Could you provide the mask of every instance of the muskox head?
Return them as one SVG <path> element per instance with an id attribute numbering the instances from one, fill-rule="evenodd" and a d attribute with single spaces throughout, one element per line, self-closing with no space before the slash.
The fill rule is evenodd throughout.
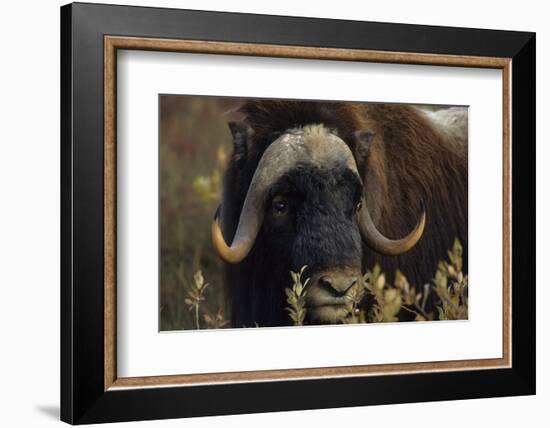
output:
<path id="1" fill-rule="evenodd" d="M 310 125 L 297 129 L 288 130 L 273 141 L 263 153 L 251 180 L 240 214 L 235 234 L 230 246 L 225 240 L 217 220 L 212 223 L 212 236 L 215 249 L 223 260 L 231 264 L 239 264 L 245 260 L 253 248 L 260 232 L 269 253 L 267 257 L 277 258 L 282 256 L 290 262 L 287 271 L 297 270 L 304 265 L 308 265 L 307 276 L 311 278 L 306 298 L 308 321 L 312 323 L 332 323 L 342 318 L 345 313 L 346 300 L 354 288 L 360 286 L 362 278 L 363 242 L 371 249 L 385 255 L 397 255 L 410 249 L 421 238 L 425 223 L 424 213 L 411 233 L 400 240 L 388 239 L 377 230 L 366 206 L 365 195 L 368 191 L 360 175 L 352 152 L 346 143 L 333 132 L 321 125 Z M 362 133 L 356 137 L 367 141 L 370 137 L 368 133 Z M 287 288 L 288 282 L 280 285 L 281 289 Z"/>

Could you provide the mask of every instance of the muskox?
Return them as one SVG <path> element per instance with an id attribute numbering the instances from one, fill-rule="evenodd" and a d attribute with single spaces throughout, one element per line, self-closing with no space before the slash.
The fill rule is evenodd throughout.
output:
<path id="1" fill-rule="evenodd" d="M 427 112 L 413 106 L 402 105 L 296 101 L 250 100 L 240 106 L 241 121 L 228 123 L 235 143 L 225 176 L 222 199 L 212 229 L 214 247 L 226 263 L 227 279 L 232 299 L 232 325 L 236 327 L 249 326 L 277 326 L 290 324 L 288 314 L 285 310 L 285 288 L 289 286 L 289 271 L 296 271 L 306 264 L 310 282 L 306 300 L 307 322 L 313 324 L 337 322 L 342 317 L 346 295 L 360 283 L 361 275 L 376 264 L 391 278 L 397 269 L 404 273 L 411 284 L 423 285 L 432 279 L 439 262 L 457 237 L 464 247 L 464 272 L 467 272 L 467 222 L 468 202 L 467 113 L 465 108 L 454 107 L 436 112 Z"/>

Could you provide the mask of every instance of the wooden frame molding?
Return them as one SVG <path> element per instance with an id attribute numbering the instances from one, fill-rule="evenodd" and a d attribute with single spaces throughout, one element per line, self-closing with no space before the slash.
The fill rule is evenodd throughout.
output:
<path id="1" fill-rule="evenodd" d="M 512 109 L 512 62 L 510 58 L 389 52 L 352 49 L 342 49 L 243 43 L 105 36 L 104 41 L 104 331 L 104 390 L 135 388 L 252 382 L 279 380 L 288 380 L 368 376 L 385 374 L 390 375 L 410 373 L 455 371 L 481 369 L 510 368 L 512 360 L 512 312 L 511 308 L 512 258 L 511 249 L 512 229 L 512 166 L 511 161 L 512 141 L 511 119 Z M 333 60 L 487 68 L 501 69 L 503 85 L 503 292 L 503 341 L 502 358 L 453 361 L 316 368 L 161 376 L 118 378 L 116 363 L 116 223 L 116 176 L 116 107 L 117 49 L 124 49 L 194 53 Z"/>

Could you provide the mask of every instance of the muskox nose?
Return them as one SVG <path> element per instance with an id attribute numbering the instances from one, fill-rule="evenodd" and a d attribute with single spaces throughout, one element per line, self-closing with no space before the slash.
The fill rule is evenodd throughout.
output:
<path id="1" fill-rule="evenodd" d="M 358 281 L 357 277 L 351 277 L 351 279 L 348 275 L 336 274 L 331 275 L 326 275 L 322 276 L 319 280 L 319 285 L 324 288 L 332 294 L 338 297 L 345 296 L 348 292 Z"/>

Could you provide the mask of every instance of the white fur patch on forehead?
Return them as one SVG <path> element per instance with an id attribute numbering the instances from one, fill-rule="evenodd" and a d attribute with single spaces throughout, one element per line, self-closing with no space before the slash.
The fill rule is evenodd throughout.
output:
<path id="1" fill-rule="evenodd" d="M 331 134 L 336 136 L 336 133 L 331 131 L 322 124 L 312 124 L 303 127 L 295 128 L 288 130 L 283 136 L 301 137 L 305 139 L 312 140 L 327 138 Z"/>
<path id="2" fill-rule="evenodd" d="M 309 138 L 320 138 L 325 137 L 329 134 L 333 134 L 336 135 L 336 133 L 327 128 L 322 124 L 310 124 L 312 125 L 307 125 L 303 127 L 295 128 L 286 132 L 289 134 L 298 135 L 302 135 Z"/>
<path id="3" fill-rule="evenodd" d="M 249 189 L 254 189 L 254 195 L 263 195 L 269 186 L 286 173 L 293 169 L 298 163 L 307 163 L 326 168 L 347 166 L 350 170 L 354 171 L 361 181 L 353 154 L 345 142 L 321 125 L 314 125 L 289 131 L 282 135 L 269 146 L 262 155 L 252 179 Z M 261 199 L 254 197 L 251 207 L 261 203 Z"/>
<path id="4" fill-rule="evenodd" d="M 280 144 L 286 146 L 286 150 L 301 152 L 297 157 L 301 161 L 310 162 L 322 166 L 329 167 L 343 165 L 347 165 L 349 168 L 357 173 L 357 166 L 352 153 L 347 144 L 334 133 L 321 124 L 314 124 L 299 128 L 290 130 L 284 134 L 272 144 L 272 146 Z"/>

